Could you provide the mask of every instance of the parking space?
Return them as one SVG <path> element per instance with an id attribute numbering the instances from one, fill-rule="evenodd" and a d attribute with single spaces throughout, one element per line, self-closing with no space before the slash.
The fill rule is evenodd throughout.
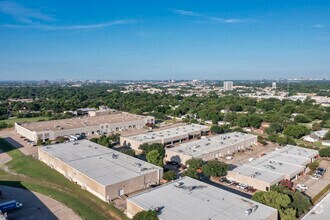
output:
<path id="1" fill-rule="evenodd" d="M 327 170 L 321 178 L 317 179 L 312 179 L 311 176 L 313 175 L 309 175 L 307 174 L 301 177 L 297 180 L 293 181 L 294 183 L 294 187 L 296 188 L 298 184 L 302 184 L 308 187 L 308 189 L 304 193 L 312 198 L 313 198 L 325 188 L 330 182 L 330 162 L 326 160 L 322 160 L 321 162 L 320 160 L 320 166 L 318 166 L 324 168 Z"/>

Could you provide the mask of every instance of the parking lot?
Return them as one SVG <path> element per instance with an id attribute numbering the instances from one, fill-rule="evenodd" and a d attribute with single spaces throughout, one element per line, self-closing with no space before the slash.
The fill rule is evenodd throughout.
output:
<path id="1" fill-rule="evenodd" d="M 251 150 L 246 150 L 243 152 L 238 152 L 234 154 L 233 158 L 229 160 L 225 158 L 221 158 L 220 161 L 227 163 L 227 164 L 240 165 L 248 162 L 250 158 L 256 158 L 262 155 L 274 150 L 279 147 L 279 146 L 280 145 L 269 142 L 268 145 L 264 146 L 255 146 L 257 145 L 252 146 Z"/>
<path id="2" fill-rule="evenodd" d="M 37 147 L 35 147 L 29 144 L 25 141 L 24 142 L 24 138 L 21 138 L 19 134 L 17 134 L 13 128 L 9 128 L 11 129 L 6 129 L 0 130 L 0 137 L 5 138 L 6 142 L 7 141 L 15 147 L 19 149 L 23 154 L 28 155 L 37 156 L 38 152 L 38 151 Z"/>
<path id="3" fill-rule="evenodd" d="M 79 216 L 70 209 L 53 199 L 43 195 L 27 190 L 11 187 L 4 186 L 0 186 L 1 194 L 0 198 L 0 202 L 10 201 L 11 200 L 15 200 L 18 202 L 23 204 L 23 207 L 18 209 L 12 210 L 7 212 L 8 219 L 27 219 L 25 220 L 45 219 L 49 220 L 56 219 L 65 219 L 80 220 Z"/>
<path id="4" fill-rule="evenodd" d="M 330 182 L 330 162 L 326 160 L 322 160 L 320 163 L 320 167 L 325 168 L 326 168 L 327 171 L 325 172 L 323 177 L 317 180 L 316 179 L 312 179 L 311 177 L 312 176 L 307 174 L 301 177 L 297 180 L 293 181 L 294 183 L 294 188 L 295 186 L 296 188 L 297 184 L 303 184 L 307 186 L 309 188 L 304 193 L 312 198 L 313 198 L 327 186 Z"/>
<path id="5" fill-rule="evenodd" d="M 244 184 L 240 184 L 234 181 L 226 179 L 226 177 L 220 177 L 215 178 L 212 178 L 209 180 L 216 184 L 222 186 L 221 188 L 227 189 L 226 190 L 240 195 L 244 193 L 245 194 L 250 196 L 245 196 L 243 197 L 251 198 L 251 196 L 257 191 L 254 188 Z"/>

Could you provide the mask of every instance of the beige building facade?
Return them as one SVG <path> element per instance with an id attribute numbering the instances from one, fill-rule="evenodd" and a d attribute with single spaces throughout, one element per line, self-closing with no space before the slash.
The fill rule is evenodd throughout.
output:
<path id="1" fill-rule="evenodd" d="M 187 124 L 187 125 L 161 130 L 150 132 L 143 134 L 136 135 L 123 137 L 124 136 L 120 137 L 120 144 L 123 146 L 129 147 L 135 150 L 139 150 L 139 146 L 143 144 L 148 144 L 159 143 L 165 146 L 172 145 L 176 143 L 180 143 L 188 140 L 200 137 L 205 132 L 209 132 L 210 128 L 207 126 L 196 124 Z"/>
<path id="2" fill-rule="evenodd" d="M 37 142 L 39 138 L 41 141 L 49 140 L 54 140 L 58 137 L 80 134 L 88 135 L 99 134 L 104 134 L 138 128 L 143 128 L 147 124 L 154 124 L 154 117 L 148 116 L 133 115 L 133 114 L 122 112 L 117 113 L 94 116 L 88 116 L 78 117 L 67 119 L 56 120 L 36 122 L 26 123 L 15 123 L 15 131 L 19 134 L 27 138 L 32 141 Z"/>
<path id="3" fill-rule="evenodd" d="M 230 155 L 240 150 L 250 149 L 253 145 L 257 143 L 257 136 L 238 132 L 232 132 L 219 135 L 204 137 L 198 140 L 193 141 L 189 142 L 183 143 L 178 146 L 166 149 L 165 158 L 166 161 L 174 161 L 181 164 L 185 164 L 186 161 L 192 158 L 199 158 L 205 161 L 223 157 Z"/>
<path id="4" fill-rule="evenodd" d="M 39 160 L 45 163 L 52 168 L 59 172 L 67 178 L 81 186 L 85 189 L 104 201 L 108 202 L 118 197 L 132 193 L 148 187 L 153 184 L 158 184 L 163 174 L 163 169 L 159 167 L 138 159 L 108 148 L 99 145 L 89 141 L 85 140 L 81 141 L 40 147 L 38 151 L 38 156 Z"/>

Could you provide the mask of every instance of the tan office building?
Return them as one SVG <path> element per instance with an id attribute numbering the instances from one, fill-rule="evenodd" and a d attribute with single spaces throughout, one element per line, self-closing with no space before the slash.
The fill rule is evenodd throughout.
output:
<path id="1" fill-rule="evenodd" d="M 206 220 L 210 219 L 215 220 L 257 220 L 261 219 L 266 220 L 278 220 L 278 211 L 275 209 L 214 186 L 208 184 L 188 177 L 184 177 L 174 181 L 138 194 L 127 199 L 127 215 L 131 218 L 137 213 L 141 211 L 155 210 L 159 209 L 158 218 L 161 220 Z"/>
<path id="2" fill-rule="evenodd" d="M 159 183 L 163 173 L 162 168 L 138 159 L 119 152 L 94 143 L 87 140 L 81 141 L 45 146 L 39 148 L 38 153 L 39 160 L 45 163 L 62 174 L 67 178 L 83 187 L 85 189 L 101 199 L 105 201 L 110 201 L 125 194 L 129 194 L 136 191 L 149 187 L 150 185 Z"/>
<path id="3" fill-rule="evenodd" d="M 196 124 L 189 124 L 182 126 L 161 130 L 132 136 L 120 137 L 120 142 L 122 146 L 130 147 L 135 150 L 138 150 L 139 146 L 146 143 L 148 144 L 159 143 L 163 144 L 164 146 L 171 145 L 185 141 L 191 139 L 196 138 L 201 136 L 203 132 L 207 132 L 211 129 L 207 126 Z"/>
<path id="4" fill-rule="evenodd" d="M 305 173 L 307 165 L 315 160 L 318 156 L 318 151 L 310 149 L 289 145 L 286 146 L 273 151 L 246 164 L 237 167 L 231 171 L 228 171 L 227 178 L 234 180 L 237 182 L 246 184 L 255 188 L 256 189 L 264 191 L 268 191 L 272 185 L 276 184 L 285 179 L 290 180 L 298 178 L 298 176 L 302 175 Z"/>
<path id="5" fill-rule="evenodd" d="M 253 144 L 257 143 L 257 136 L 238 132 L 232 132 L 230 133 L 206 137 L 203 137 L 202 139 L 189 142 L 183 143 L 176 147 L 166 149 L 165 158 L 166 161 L 174 161 L 178 163 L 185 164 L 186 161 L 192 158 L 199 158 L 205 161 L 223 157 L 227 155 L 233 154 L 239 150 L 244 150 L 252 147 Z"/>
<path id="6" fill-rule="evenodd" d="M 101 134 L 121 131 L 136 128 L 143 128 L 147 124 L 154 124 L 154 117 L 148 116 L 144 116 L 136 115 L 124 112 L 116 112 L 112 114 L 101 115 L 97 116 L 85 116 L 66 119 L 46 121 L 25 123 L 15 123 L 15 131 L 19 134 L 36 143 L 39 138 L 43 141 L 48 140 L 54 140 L 58 137 L 80 134 L 85 134 L 86 136 L 94 134 Z"/>

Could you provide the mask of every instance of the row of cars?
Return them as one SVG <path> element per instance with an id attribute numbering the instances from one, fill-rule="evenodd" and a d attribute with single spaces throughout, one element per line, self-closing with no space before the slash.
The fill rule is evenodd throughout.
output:
<path id="1" fill-rule="evenodd" d="M 242 191 L 254 193 L 257 190 L 252 187 L 242 183 L 239 183 L 235 181 L 228 179 L 225 177 L 221 177 L 219 180 L 220 182 L 225 184 L 229 186 L 234 186 L 239 189 L 244 190 Z"/>
<path id="2" fill-rule="evenodd" d="M 27 142 L 29 145 L 36 146 L 36 143 L 35 142 L 28 139 L 23 136 L 19 137 L 24 139 L 23 140 Z"/>
<path id="3" fill-rule="evenodd" d="M 318 167 L 314 172 L 312 176 L 310 177 L 313 179 L 318 180 L 323 177 L 325 172 L 326 172 L 326 169 L 321 167 Z"/>

